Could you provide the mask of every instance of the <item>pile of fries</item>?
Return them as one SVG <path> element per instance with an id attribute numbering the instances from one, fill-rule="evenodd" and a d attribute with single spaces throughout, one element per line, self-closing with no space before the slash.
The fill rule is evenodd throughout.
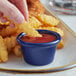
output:
<path id="1" fill-rule="evenodd" d="M 60 34 L 62 38 L 61 42 L 59 43 L 57 47 L 58 49 L 63 48 L 64 45 L 63 42 L 64 33 L 62 29 L 58 28 L 57 25 L 59 24 L 59 20 L 55 18 L 52 16 L 50 16 L 46 14 L 39 14 L 36 16 L 30 16 L 29 18 L 29 22 L 24 22 L 23 24 L 17 25 L 19 24 L 15 24 L 14 25 L 11 21 L 7 20 L 8 21 L 4 23 L 0 22 L 0 62 L 7 62 L 8 61 L 8 57 L 10 53 L 14 53 L 17 57 L 21 57 L 22 56 L 21 49 L 19 45 L 16 40 L 16 36 L 17 37 L 19 33 L 24 32 L 28 34 L 29 36 L 30 34 L 31 33 L 32 37 L 34 33 L 37 37 L 37 32 L 31 32 L 32 31 L 35 29 L 44 29 L 54 31 Z M 11 24 L 13 24 L 13 25 L 15 27 L 8 26 Z M 32 30 L 30 29 L 28 28 L 32 28 Z M 39 33 L 38 35 L 40 35 Z"/>

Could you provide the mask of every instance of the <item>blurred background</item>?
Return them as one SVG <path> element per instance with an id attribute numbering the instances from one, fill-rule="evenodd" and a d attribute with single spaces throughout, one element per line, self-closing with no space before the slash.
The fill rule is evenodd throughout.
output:
<path id="1" fill-rule="evenodd" d="M 55 12 L 60 13 L 70 15 L 76 15 L 76 0 L 49 0 L 49 4 L 52 8 L 52 10 L 57 11 Z"/>

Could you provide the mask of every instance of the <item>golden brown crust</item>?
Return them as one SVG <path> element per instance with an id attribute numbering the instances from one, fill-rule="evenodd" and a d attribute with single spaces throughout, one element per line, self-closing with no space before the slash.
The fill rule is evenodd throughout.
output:
<path id="1" fill-rule="evenodd" d="M 16 45 L 13 50 L 14 54 L 18 57 L 22 57 L 21 47 L 18 45 Z"/>
<path id="2" fill-rule="evenodd" d="M 4 40 L 1 35 L 0 37 L 0 61 L 5 62 L 8 60 L 8 54 L 7 49 L 5 45 Z"/>
<path id="3" fill-rule="evenodd" d="M 12 37 L 8 37 L 4 38 L 4 41 L 5 45 L 7 48 L 8 53 L 9 53 L 13 50 L 11 49 L 14 48 L 17 44 L 16 37 L 14 36 L 10 36 Z"/>
<path id="4" fill-rule="evenodd" d="M 29 14 L 34 16 L 38 16 L 37 15 L 45 12 L 45 10 L 39 0 L 29 0 L 28 6 Z"/>
<path id="5" fill-rule="evenodd" d="M 48 26 L 49 26 L 53 27 L 59 24 L 59 20 L 52 16 L 44 14 L 38 14 L 38 16 L 36 16 L 39 21 Z"/>
<path id="6" fill-rule="evenodd" d="M 12 34 L 16 33 L 17 29 L 17 27 L 13 28 L 10 26 L 6 26 L 8 27 L 4 28 L 0 31 L 0 35 L 3 37 L 10 36 Z"/>

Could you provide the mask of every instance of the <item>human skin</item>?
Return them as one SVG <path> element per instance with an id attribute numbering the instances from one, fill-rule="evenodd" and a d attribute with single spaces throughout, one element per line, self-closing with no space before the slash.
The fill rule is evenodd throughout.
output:
<path id="1" fill-rule="evenodd" d="M 7 1 L 9 0 L 0 0 L 0 12 L 1 12 L 9 18 L 14 22 L 19 24 L 24 22 L 26 20 L 27 22 L 28 18 L 28 14 L 27 5 L 25 0 L 13 0 L 11 3 L 11 0 Z M 17 3 L 18 3 L 18 4 L 17 5 Z M 20 6 L 19 7 L 19 5 L 20 5 Z M 22 10 L 22 8 L 23 8 L 23 9 Z M 24 11 L 23 12 L 23 10 L 24 10 Z"/>

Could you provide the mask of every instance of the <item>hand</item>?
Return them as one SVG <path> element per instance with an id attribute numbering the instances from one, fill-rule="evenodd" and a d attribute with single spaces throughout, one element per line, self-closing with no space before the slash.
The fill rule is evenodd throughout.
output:
<path id="1" fill-rule="evenodd" d="M 28 12 L 27 7 L 26 0 L 0 0 L 0 11 L 5 15 L 11 19 L 13 21 L 19 24 L 25 21 L 23 20 L 26 20 L 27 22 L 28 16 Z"/>

